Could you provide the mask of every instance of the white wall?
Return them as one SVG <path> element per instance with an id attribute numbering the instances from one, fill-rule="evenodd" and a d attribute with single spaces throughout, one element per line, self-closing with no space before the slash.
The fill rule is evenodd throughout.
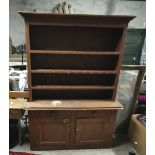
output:
<path id="1" fill-rule="evenodd" d="M 129 28 L 145 28 L 146 26 L 146 2 L 142 1 L 118 1 L 116 4 L 115 9 L 112 14 L 115 15 L 133 15 L 137 17 L 129 23 Z"/>
<path id="2" fill-rule="evenodd" d="M 133 15 L 137 16 L 129 25 L 130 28 L 145 28 L 145 22 L 146 16 L 145 18 L 146 10 L 145 12 L 146 3 L 141 1 L 130 1 L 110 0 L 66 0 L 66 2 L 72 5 L 76 14 L 96 14 L 103 15 L 107 14 L 118 15 Z M 10 23 L 9 24 L 10 35 L 14 46 L 17 46 L 23 43 L 25 43 L 24 20 L 22 18 L 18 13 L 19 10 L 31 11 L 36 8 L 37 12 L 51 12 L 52 8 L 59 3 L 61 3 L 65 0 L 10 0 L 10 15 L 9 19 Z"/>
<path id="3" fill-rule="evenodd" d="M 23 6 L 21 2 L 23 0 L 10 0 L 9 3 L 10 1 L 9 6 L 9 35 L 10 35 L 12 39 L 12 43 L 14 46 L 18 46 L 20 44 L 25 43 L 25 38 L 24 25 L 24 21 L 20 15 L 18 13 L 19 10 L 23 10 Z"/>

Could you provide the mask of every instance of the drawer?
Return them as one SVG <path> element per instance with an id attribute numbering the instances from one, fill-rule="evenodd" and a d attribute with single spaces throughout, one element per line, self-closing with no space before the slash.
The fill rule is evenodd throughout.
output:
<path id="1" fill-rule="evenodd" d="M 105 110 L 85 110 L 81 111 L 77 111 L 76 116 L 77 114 L 78 119 L 80 117 L 105 117 L 109 116 L 109 111 Z"/>
<path id="2" fill-rule="evenodd" d="M 9 119 L 20 119 L 24 114 L 24 110 L 20 109 L 10 109 L 9 112 Z"/>
<path id="3" fill-rule="evenodd" d="M 62 110 L 39 110 L 35 111 L 29 111 L 29 113 L 31 116 L 40 117 L 70 117 L 70 111 Z"/>

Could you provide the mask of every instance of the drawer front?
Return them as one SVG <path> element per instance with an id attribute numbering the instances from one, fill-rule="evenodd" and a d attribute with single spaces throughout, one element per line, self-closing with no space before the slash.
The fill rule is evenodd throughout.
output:
<path id="1" fill-rule="evenodd" d="M 44 118 L 45 117 L 50 117 L 48 118 L 54 117 L 52 118 L 57 117 L 70 117 L 70 111 L 62 110 L 39 110 L 35 111 L 30 111 L 29 113 L 31 116 Z"/>
<path id="2" fill-rule="evenodd" d="M 84 111 L 77 111 L 76 115 L 77 115 L 78 118 L 83 117 L 105 117 L 109 116 L 109 111 L 103 110 L 88 110 L 90 111 L 86 110 L 88 111 L 82 110 Z"/>
<path id="3" fill-rule="evenodd" d="M 24 110 L 18 109 L 10 109 L 9 112 L 9 119 L 20 119 L 24 114 Z"/>

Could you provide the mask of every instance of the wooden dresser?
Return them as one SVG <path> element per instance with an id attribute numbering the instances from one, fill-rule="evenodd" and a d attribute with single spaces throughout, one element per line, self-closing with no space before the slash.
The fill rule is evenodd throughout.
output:
<path id="1" fill-rule="evenodd" d="M 112 143 L 112 138 L 115 122 L 115 120 L 118 109 L 122 109 L 121 105 L 115 101 L 116 94 L 124 45 L 128 22 L 134 18 L 133 16 L 118 16 L 84 15 L 61 15 L 55 14 L 19 12 L 25 18 L 26 44 L 28 70 L 28 75 L 29 97 L 30 101 L 26 106 L 27 111 L 28 109 L 29 121 L 30 145 L 32 150 L 61 149 L 86 148 L 99 148 L 110 147 Z"/>

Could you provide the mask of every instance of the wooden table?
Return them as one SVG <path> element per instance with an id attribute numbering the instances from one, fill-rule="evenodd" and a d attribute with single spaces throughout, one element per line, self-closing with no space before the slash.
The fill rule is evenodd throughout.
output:
<path id="1" fill-rule="evenodd" d="M 24 108 L 27 101 L 24 99 L 9 99 L 9 119 L 20 119 L 24 114 L 24 110 L 25 112 Z"/>
<path id="2" fill-rule="evenodd" d="M 21 124 L 20 120 L 23 116 L 25 111 L 24 108 L 27 101 L 24 99 L 9 99 L 9 119 L 12 120 L 18 120 L 19 137 L 19 144 L 21 145 L 23 141 L 23 138 L 21 137 L 23 137 Z"/>

